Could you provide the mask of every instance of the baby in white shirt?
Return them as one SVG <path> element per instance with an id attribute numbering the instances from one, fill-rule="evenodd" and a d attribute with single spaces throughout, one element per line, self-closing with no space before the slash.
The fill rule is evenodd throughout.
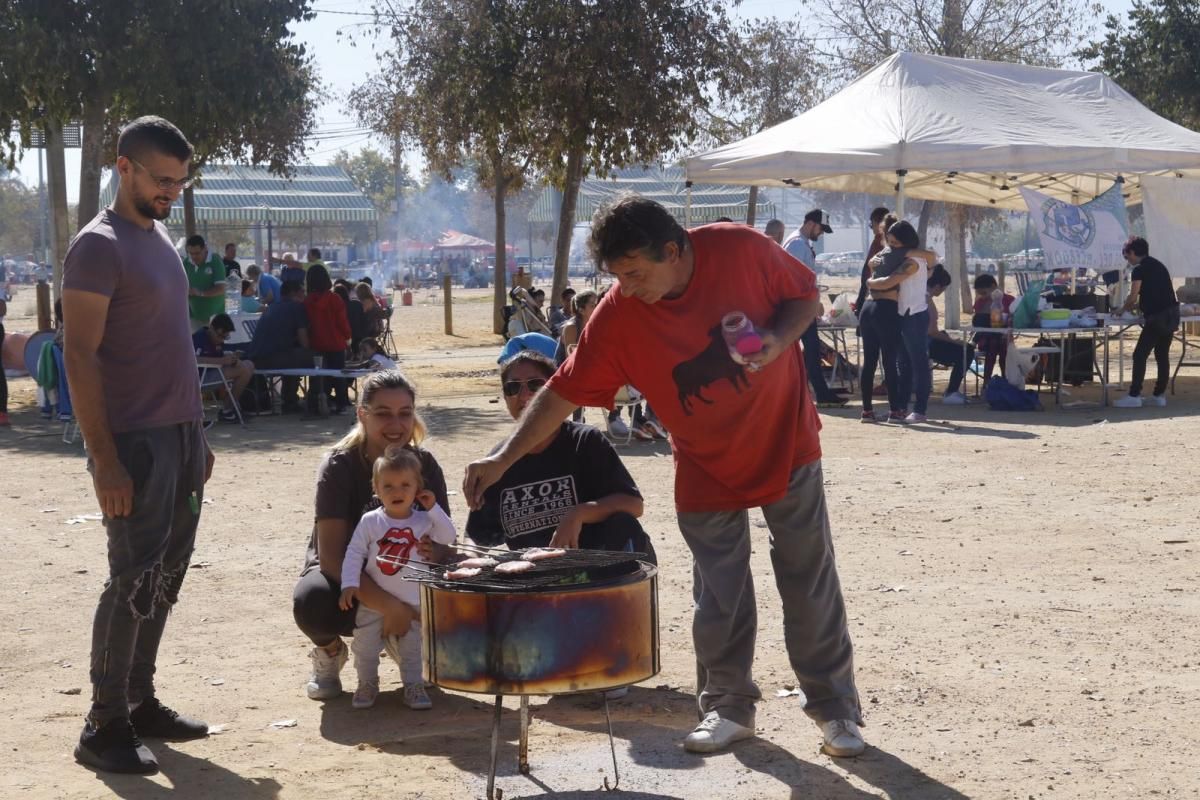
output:
<path id="1" fill-rule="evenodd" d="M 399 664 L 404 688 L 404 703 L 412 709 L 425 710 L 432 706 L 422 680 L 422 649 L 419 610 L 420 600 L 419 585 L 404 576 L 415 574 L 407 565 L 422 562 L 416 545 L 424 537 L 441 544 L 454 544 L 456 534 L 450 519 L 437 504 L 432 492 L 424 489 L 420 462 L 414 452 L 393 446 L 373 465 L 373 489 L 383 506 L 362 515 L 346 550 L 341 577 L 342 593 L 339 604 L 343 610 L 350 610 L 358 600 L 361 575 L 366 574 L 383 590 L 412 607 L 417 614 L 410 630 L 405 635 L 384 637 L 382 633 L 383 615 L 359 601 L 352 650 L 359 682 L 351 703 L 355 709 L 371 708 L 380 691 L 378 673 L 381 647 Z M 427 510 L 413 509 L 416 501 Z"/>

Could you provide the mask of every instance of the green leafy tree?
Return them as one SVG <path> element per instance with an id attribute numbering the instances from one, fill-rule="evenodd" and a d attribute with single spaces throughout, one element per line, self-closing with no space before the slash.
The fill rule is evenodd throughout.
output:
<path id="1" fill-rule="evenodd" d="M 529 34 L 534 0 L 415 0 L 409 12 L 399 13 L 389 5 L 376 9 L 382 23 L 388 28 L 394 47 L 383 58 L 381 71 L 352 94 L 352 105 L 372 128 L 417 145 L 431 170 L 449 179 L 454 168 L 474 159 L 477 182 L 493 191 L 495 259 L 494 331 L 503 332 L 502 310 L 507 303 L 505 243 L 507 227 L 505 197 L 521 188 L 532 160 L 537 133 L 529 110 L 533 87 L 528 68 L 538 49 Z"/>
<path id="2" fill-rule="evenodd" d="M 802 19 L 786 21 L 770 18 L 747 21 L 739 30 L 740 45 L 731 56 L 730 83 L 716 108 L 704 110 L 710 121 L 702 142 L 713 146 L 744 138 L 786 121 L 813 106 L 822 99 L 821 80 L 823 63 L 814 55 L 814 49 L 805 37 Z M 746 224 L 753 226 L 758 198 L 758 186 L 750 186 Z"/>
<path id="3" fill-rule="evenodd" d="M 652 162 L 697 138 L 706 124 L 705 112 L 715 97 L 729 95 L 734 71 L 731 65 L 739 48 L 724 3 L 713 0 L 541 0 L 530 18 L 532 36 L 539 46 L 530 49 L 531 85 L 537 90 L 531 108 L 538 121 L 537 167 L 564 191 L 556 243 L 553 297 L 565 287 L 579 188 L 585 174 L 607 175 L 615 168 Z"/>
<path id="4" fill-rule="evenodd" d="M 1105 38 L 1080 49 L 1079 55 L 1091 68 L 1104 72 L 1156 113 L 1193 130 L 1200 129 L 1200 3 L 1196 0 L 1138 0 L 1129 12 L 1126 22 L 1113 15 L 1107 17 Z"/>
<path id="5" fill-rule="evenodd" d="M 347 173 L 358 189 L 370 198 L 377 211 L 383 214 L 389 214 L 396 199 L 396 170 L 394 158 L 368 146 L 352 156 L 344 150 L 336 154 L 330 163 L 341 168 Z M 412 180 L 407 177 L 407 170 L 401 165 L 405 176 L 401 181 L 409 186 Z"/>
<path id="6" fill-rule="evenodd" d="M 12 255 L 22 258 L 34 252 L 40 237 L 39 225 L 40 217 L 40 208 L 37 190 L 27 186 L 19 180 L 6 174 L 0 169 L 0 256 Z"/>
<path id="7" fill-rule="evenodd" d="M 834 69 L 846 78 L 856 77 L 898 51 L 1059 67 L 1088 37 L 1102 6 L 1082 0 L 821 0 L 824 6 L 823 23 L 833 34 L 837 43 L 827 55 Z M 959 298 L 965 307 L 972 301 L 965 268 L 966 231 L 972 220 L 982 218 L 958 203 L 946 205 L 948 261 L 958 266 Z M 923 241 L 933 209 L 932 201 L 923 202 L 918 226 Z"/>
<path id="8" fill-rule="evenodd" d="M 175 121 L 196 147 L 196 167 L 218 158 L 266 164 L 279 173 L 303 151 L 305 137 L 313 127 L 317 84 L 309 56 L 294 40 L 289 25 L 312 17 L 311 0 L 128 0 L 76 0 L 68 3 L 13 0 L 0 6 L 0 30 L 13 30 L 0 53 L 0 135 L 16 126 L 17 134 L 3 141 L 10 160 L 20 145 L 28 145 L 30 129 L 44 121 L 82 120 L 84 128 L 80 190 L 80 218 L 86 223 L 97 211 L 100 175 L 121 122 L 152 111 Z M 189 233 L 194 231 L 194 207 L 190 191 L 185 196 Z"/>

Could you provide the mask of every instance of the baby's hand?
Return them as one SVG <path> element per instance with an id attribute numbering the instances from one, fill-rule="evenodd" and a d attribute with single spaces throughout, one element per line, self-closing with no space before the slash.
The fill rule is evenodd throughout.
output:
<path id="1" fill-rule="evenodd" d="M 339 602 L 339 608 L 345 611 L 352 609 L 353 603 L 358 599 L 359 591 L 357 587 L 350 587 L 343 590 Z"/>
<path id="2" fill-rule="evenodd" d="M 416 495 L 416 499 L 424 511 L 430 511 L 436 503 L 436 497 L 432 491 L 426 489 L 421 491 Z"/>

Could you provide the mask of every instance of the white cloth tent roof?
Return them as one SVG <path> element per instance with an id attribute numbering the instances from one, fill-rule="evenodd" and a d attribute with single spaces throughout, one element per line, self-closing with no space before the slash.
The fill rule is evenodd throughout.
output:
<path id="1" fill-rule="evenodd" d="M 892 195 L 897 190 L 898 170 L 905 170 L 905 192 L 908 197 L 1025 210 L 1017 186 L 1025 185 L 1069 202 L 1083 203 L 1107 189 L 1118 176 L 1126 178 L 1126 202 L 1140 202 L 1139 175 L 1200 175 L 1200 135 L 1156 115 L 1103 74 L 898 52 L 830 98 L 793 119 L 744 139 L 686 159 L 687 178 L 695 183 L 751 184 Z"/>

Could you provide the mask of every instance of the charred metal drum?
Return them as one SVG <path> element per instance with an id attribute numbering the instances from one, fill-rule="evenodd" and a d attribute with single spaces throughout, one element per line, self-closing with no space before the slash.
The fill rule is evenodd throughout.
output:
<path id="1" fill-rule="evenodd" d="M 630 560 L 627 573 L 582 583 L 509 590 L 486 589 L 435 582 L 422 583 L 422 625 L 426 680 L 446 689 L 497 695 L 542 695 L 600 691 L 640 682 L 657 674 L 660 668 L 658 638 L 657 567 Z"/>

